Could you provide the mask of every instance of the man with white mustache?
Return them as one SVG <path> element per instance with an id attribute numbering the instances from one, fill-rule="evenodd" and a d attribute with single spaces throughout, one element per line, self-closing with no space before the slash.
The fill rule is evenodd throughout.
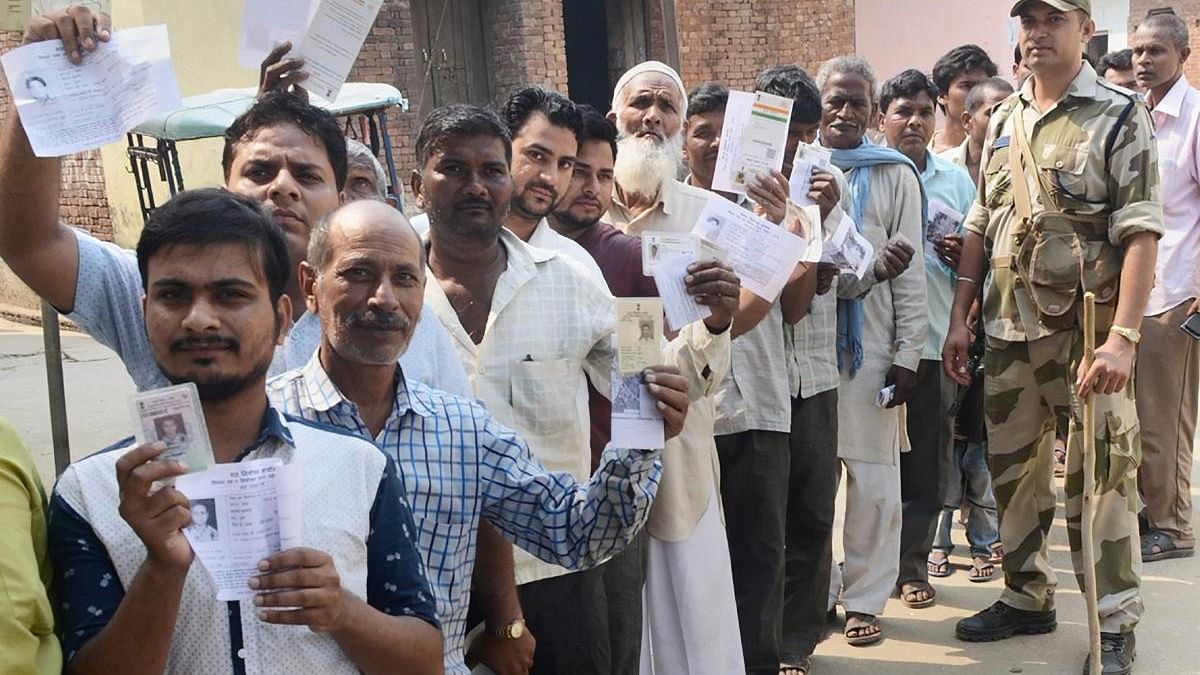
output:
<path id="1" fill-rule="evenodd" d="M 720 513 L 713 398 L 728 368 L 728 356 L 719 367 L 710 368 L 704 390 L 695 392 L 683 433 L 665 446 L 662 484 L 647 524 L 647 575 L 644 590 L 642 673 L 726 674 L 745 671 L 725 532 Z M 686 91 L 679 75 L 666 64 L 649 60 L 627 71 L 616 84 L 609 118 L 618 126 L 618 149 L 614 170 L 616 184 L 613 204 L 604 219 L 630 235 L 650 231 L 690 232 L 712 193 L 685 184 L 676 177 L 681 164 Z M 728 329 L 719 335 L 728 343 Z"/>

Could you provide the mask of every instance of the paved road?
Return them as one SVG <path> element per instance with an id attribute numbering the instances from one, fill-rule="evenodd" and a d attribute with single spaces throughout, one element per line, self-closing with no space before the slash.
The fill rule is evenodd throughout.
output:
<path id="1" fill-rule="evenodd" d="M 1052 536 L 1052 561 L 1060 576 L 1058 632 L 1048 636 L 1022 637 L 992 644 L 967 644 L 953 639 L 954 622 L 995 601 L 1002 583 L 998 580 L 980 584 L 967 581 L 964 537 L 960 528 L 955 528 L 959 568 L 951 578 L 937 581 L 938 605 L 924 610 L 908 610 L 897 600 L 890 601 L 882 620 L 887 639 L 879 645 L 863 648 L 848 647 L 837 633 L 818 648 L 816 675 L 900 675 L 932 673 L 1069 675 L 1079 672 L 1086 649 L 1086 623 L 1082 599 L 1072 577 L 1061 507 Z M 1200 558 L 1148 564 L 1143 571 L 1146 617 L 1139 630 L 1139 657 L 1136 672 L 1146 675 L 1200 675 Z M 63 332 L 64 360 L 72 455 L 76 460 L 131 433 L 126 399 L 134 389 L 115 354 L 86 337 Z M 0 320 L 0 414 L 15 425 L 30 447 L 47 482 L 54 476 L 43 355 L 40 330 Z M 1200 473 L 1194 473 L 1194 484 L 1200 488 Z M 1200 503 L 1200 489 L 1194 488 L 1194 495 Z"/>

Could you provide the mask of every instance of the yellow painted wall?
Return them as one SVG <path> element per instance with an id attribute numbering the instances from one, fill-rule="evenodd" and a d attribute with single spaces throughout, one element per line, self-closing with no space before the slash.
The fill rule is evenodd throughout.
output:
<path id="1" fill-rule="evenodd" d="M 183 96 L 191 96 L 222 88 L 254 86 L 257 82 L 258 73 L 237 65 L 237 45 L 242 7 L 242 0 L 112 0 L 115 28 L 160 24 L 167 24 L 174 68 Z M 137 193 L 124 141 L 104 147 L 102 151 L 105 180 L 112 216 L 114 237 L 119 244 L 129 247 L 135 246 L 142 224 Z M 223 184 L 220 162 L 222 144 L 219 138 L 179 143 L 180 159 L 185 186 L 189 188 L 204 187 Z M 155 188 L 157 203 L 161 204 L 168 194 L 165 183 L 156 183 Z"/>

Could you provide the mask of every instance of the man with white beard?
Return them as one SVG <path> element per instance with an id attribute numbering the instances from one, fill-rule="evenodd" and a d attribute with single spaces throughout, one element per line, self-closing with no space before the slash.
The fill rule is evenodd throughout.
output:
<path id="1" fill-rule="evenodd" d="M 725 372 L 712 372 L 703 390 L 693 392 L 688 418 L 680 436 L 668 442 L 663 454 L 664 470 L 658 496 L 649 516 L 641 673 L 689 673 L 697 675 L 745 672 L 726 537 L 720 511 L 713 399 Z M 676 177 L 681 164 L 686 91 L 679 75 L 666 64 L 650 60 L 628 70 L 617 83 L 609 116 L 619 131 L 613 204 L 604 219 L 630 235 L 650 231 L 691 232 L 711 193 L 682 183 Z"/>

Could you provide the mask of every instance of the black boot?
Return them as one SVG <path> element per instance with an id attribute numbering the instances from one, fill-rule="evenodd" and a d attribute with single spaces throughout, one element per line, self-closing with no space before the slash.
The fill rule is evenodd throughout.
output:
<path id="1" fill-rule="evenodd" d="M 1132 666 L 1136 656 L 1136 642 L 1134 634 L 1130 633 L 1101 633 L 1101 647 L 1102 675 L 1129 675 L 1132 671 Z M 1089 675 L 1090 653 L 1085 660 L 1083 675 Z"/>
<path id="2" fill-rule="evenodd" d="M 1005 639 L 1017 634 L 1042 634 L 1054 631 L 1057 627 L 1055 610 L 1043 611 L 1028 611 L 1016 609 L 998 601 L 991 606 L 958 622 L 956 628 L 956 637 L 961 640 L 973 642 L 993 641 Z"/>

